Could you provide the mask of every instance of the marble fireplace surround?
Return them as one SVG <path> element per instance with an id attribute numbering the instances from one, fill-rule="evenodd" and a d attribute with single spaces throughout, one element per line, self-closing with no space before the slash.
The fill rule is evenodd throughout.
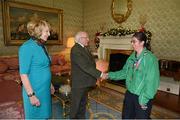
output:
<path id="1" fill-rule="evenodd" d="M 100 41 L 98 51 L 98 58 L 101 59 L 109 60 L 109 56 L 110 54 L 109 52 L 114 50 L 123 51 L 132 51 L 133 49 L 131 43 L 131 41 L 132 35 L 128 35 L 124 36 L 107 36 L 105 37 L 101 36 L 99 37 Z"/>
<path id="2" fill-rule="evenodd" d="M 98 57 L 99 59 L 103 59 L 109 61 L 110 54 L 114 51 L 119 51 L 119 53 L 121 53 L 125 51 L 130 51 L 129 53 L 133 51 L 132 44 L 131 46 L 131 41 L 132 35 L 127 35 L 125 36 L 120 36 L 122 37 L 116 36 L 109 36 L 103 37 L 101 36 L 99 37 L 100 41 L 98 51 Z M 170 93 L 177 95 L 179 95 L 180 93 L 180 82 L 179 76 L 176 81 L 174 80 L 173 76 L 160 75 L 160 85 L 158 89 L 159 90 Z M 125 89 L 121 87 L 122 88 L 116 87 L 118 86 L 113 86 L 113 89 L 119 91 L 119 89 L 124 89 L 119 92 L 125 91 Z M 112 89 L 112 84 L 107 84 L 104 86 Z M 179 74 L 179 72 L 178 72 L 175 74 Z M 125 54 L 127 54 L 126 52 Z"/>

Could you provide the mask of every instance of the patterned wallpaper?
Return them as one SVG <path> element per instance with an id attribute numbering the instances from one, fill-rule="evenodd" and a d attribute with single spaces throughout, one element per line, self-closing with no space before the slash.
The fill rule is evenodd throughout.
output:
<path id="1" fill-rule="evenodd" d="M 180 0 L 165 0 L 167 1 L 161 0 L 132 0 L 133 2 L 133 9 L 132 13 L 128 19 L 122 25 L 124 28 L 137 29 L 140 27 L 139 20 L 140 15 L 146 15 L 147 17 L 147 22 L 145 25 L 146 29 L 151 31 L 153 36 L 152 37 L 151 46 L 152 44 L 152 50 L 156 56 L 160 59 L 167 59 L 176 60 L 180 61 L 180 21 L 180 7 L 177 5 L 180 5 Z M 94 37 L 94 34 L 98 31 L 106 31 L 111 28 L 118 27 L 119 25 L 114 22 L 111 16 L 111 10 L 110 12 L 111 2 L 113 0 L 83 0 L 85 1 L 84 8 L 84 27 L 86 31 L 90 34 L 90 37 L 93 41 Z M 93 45 L 93 42 L 90 43 Z"/>
<path id="2" fill-rule="evenodd" d="M 152 37 L 151 46 L 152 44 L 152 50 L 159 59 L 167 59 L 176 60 L 180 61 L 180 22 L 179 24 L 180 18 L 180 7 L 177 5 L 180 5 L 180 0 L 165 0 L 167 1 L 161 0 L 133 0 L 133 9 L 132 13 L 126 22 L 122 23 L 123 28 L 137 29 L 140 27 L 139 20 L 140 15 L 147 15 L 147 23 L 145 24 L 145 28 L 151 31 L 153 36 Z M 64 10 L 64 22 L 63 26 L 64 38 L 64 45 L 49 46 L 48 49 L 51 53 L 54 52 L 58 52 L 62 51 L 65 47 L 67 37 L 73 36 L 76 32 L 83 29 L 89 33 L 91 41 L 91 48 L 94 49 L 94 45 L 93 41 L 96 31 L 102 31 L 104 32 L 111 28 L 120 26 L 112 20 L 110 8 L 112 0 L 30 0 L 26 1 L 22 0 L 13 0 L 18 1 L 50 7 L 55 8 L 59 8 Z M 17 54 L 18 48 L 17 46 L 4 46 L 3 36 L 2 19 L 2 10 L 0 7 L 0 55 L 12 55 Z"/>
<path id="3" fill-rule="evenodd" d="M 66 41 L 68 37 L 74 36 L 75 33 L 83 29 L 83 0 L 25 0 L 11 0 L 14 1 L 18 1 L 32 4 L 39 5 L 47 7 L 63 9 L 64 13 L 63 33 L 63 45 L 58 45 L 48 46 L 48 50 L 50 53 L 59 52 L 63 51 L 65 49 L 66 45 Z M 2 23 L 2 13 L 1 4 L 0 7 L 0 44 L 0 56 L 3 55 L 17 55 L 19 46 L 4 46 L 3 32 Z M 1 3 L 1 0 L 0 1 Z"/>

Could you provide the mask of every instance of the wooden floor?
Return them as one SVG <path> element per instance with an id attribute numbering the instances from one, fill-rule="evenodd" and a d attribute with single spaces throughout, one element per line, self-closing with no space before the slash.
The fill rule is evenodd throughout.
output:
<path id="1" fill-rule="evenodd" d="M 160 91 L 158 91 L 154 100 L 154 104 L 158 106 L 163 107 L 170 110 L 174 112 L 180 113 L 180 96 L 169 93 L 164 92 Z M 118 85 L 116 85 L 107 83 L 106 82 L 105 87 L 116 90 L 117 91 L 123 93 L 125 93 L 126 89 L 125 88 Z"/>
<path id="2" fill-rule="evenodd" d="M 159 90 L 154 100 L 154 104 L 165 108 L 175 112 L 180 113 L 180 96 L 169 93 L 164 92 L 160 91 Z"/>

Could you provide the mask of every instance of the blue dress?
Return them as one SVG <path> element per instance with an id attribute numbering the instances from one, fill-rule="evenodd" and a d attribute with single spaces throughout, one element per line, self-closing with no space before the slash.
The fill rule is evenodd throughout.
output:
<path id="1" fill-rule="evenodd" d="M 49 60 L 42 47 L 36 43 L 37 42 L 32 39 L 30 39 L 27 41 L 20 47 L 19 52 L 19 58 L 20 74 L 27 74 L 31 84 L 32 88 L 35 93 L 35 94 L 40 101 L 40 105 L 41 104 L 39 107 L 33 106 L 31 104 L 26 92 L 24 88 L 23 89 L 23 99 L 24 105 L 25 117 L 26 119 L 31 118 L 35 118 L 39 119 L 46 118 L 50 118 L 51 116 L 51 92 L 50 94 L 51 78 L 50 65 Z"/>

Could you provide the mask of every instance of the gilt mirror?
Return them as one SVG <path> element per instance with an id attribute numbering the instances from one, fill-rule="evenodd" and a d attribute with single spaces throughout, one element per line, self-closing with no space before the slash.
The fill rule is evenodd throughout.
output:
<path id="1" fill-rule="evenodd" d="M 126 21 L 129 16 L 130 16 L 132 9 L 132 0 L 112 0 L 111 9 L 112 18 L 119 24 L 120 24 L 125 21 Z"/>

